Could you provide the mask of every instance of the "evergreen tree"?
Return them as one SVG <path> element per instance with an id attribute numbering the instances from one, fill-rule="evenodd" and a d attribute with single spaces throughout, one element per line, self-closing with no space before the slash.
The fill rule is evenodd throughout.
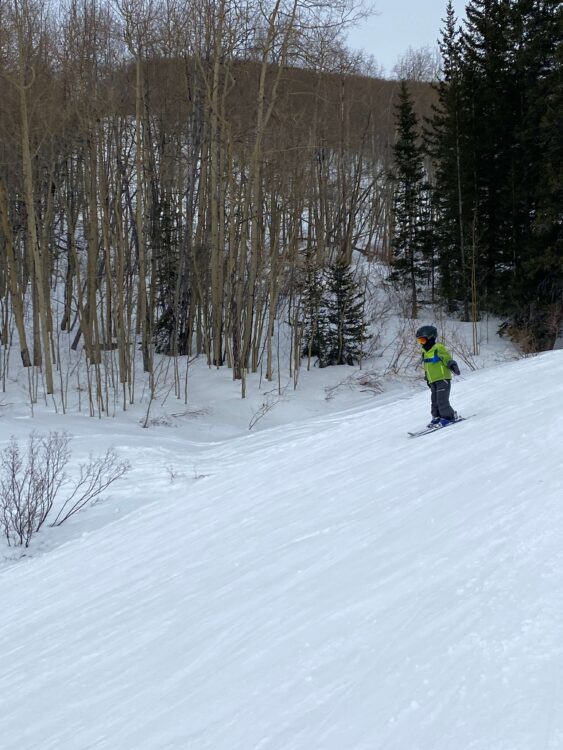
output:
<path id="1" fill-rule="evenodd" d="M 515 60 L 516 74 L 522 85 L 516 134 L 521 152 L 521 171 L 519 177 L 519 261 L 513 284 L 513 296 L 517 304 L 511 316 L 512 322 L 529 330 L 533 334 L 535 349 L 551 348 L 558 334 L 563 315 L 563 97 L 563 5 L 555 0 L 540 2 L 523 1 L 518 4 L 521 12 L 518 19 L 520 42 Z"/>
<path id="2" fill-rule="evenodd" d="M 442 77 L 437 86 L 438 103 L 433 109 L 433 115 L 427 135 L 428 148 L 435 165 L 435 180 L 433 200 L 438 219 L 434 224 L 433 239 L 437 256 L 440 292 L 451 313 L 460 307 L 463 320 L 469 320 L 470 282 L 470 267 L 467 241 L 470 234 L 472 197 L 468 152 L 465 141 L 467 109 L 464 105 L 461 66 L 462 62 L 460 32 L 451 0 L 448 1 L 440 45 L 442 60 Z"/>
<path id="3" fill-rule="evenodd" d="M 364 315 L 365 298 L 363 290 L 359 289 L 357 281 L 352 270 L 343 263 L 336 263 L 328 268 L 324 275 L 317 270 L 310 270 L 307 275 L 307 283 L 303 293 L 304 316 L 304 343 L 301 356 L 316 357 L 320 368 L 332 365 L 354 364 L 361 361 L 365 355 L 364 346 L 369 337 Z"/>
<path id="4" fill-rule="evenodd" d="M 325 364 L 335 365 L 352 364 L 360 362 L 365 355 L 364 346 L 369 337 L 364 315 L 365 301 L 364 292 L 359 289 L 352 269 L 344 264 L 339 262 L 330 267 L 328 279 L 327 315 L 329 324 L 328 355 Z"/>
<path id="5" fill-rule="evenodd" d="M 322 367 L 328 361 L 329 353 L 329 326 L 325 288 L 325 283 L 321 273 L 318 269 L 307 263 L 307 268 L 302 296 L 303 314 L 303 345 L 301 355 L 310 359 L 316 357 Z"/>
<path id="6" fill-rule="evenodd" d="M 499 314 L 503 308 L 503 297 L 513 272 L 514 250 L 514 235 L 512 229 L 512 176 L 515 168 L 513 145 L 515 80 L 511 65 L 511 47 L 514 42 L 510 4 L 507 0 L 471 0 L 466 7 L 467 23 L 462 36 L 462 52 L 464 59 L 464 93 L 467 112 L 465 133 L 469 152 L 465 157 L 472 174 L 473 184 L 464 188 L 470 197 L 470 206 L 472 235 L 469 240 L 474 254 L 479 243 L 477 281 L 485 306 Z"/>
<path id="7" fill-rule="evenodd" d="M 478 291 L 482 308 L 508 317 L 511 324 L 531 329 L 539 349 L 550 344 L 545 329 L 546 318 L 552 319 L 561 303 L 561 149 L 561 3 L 556 0 L 470 0 L 466 7 L 467 21 L 462 35 L 455 31 L 450 3 L 442 43 L 444 79 L 439 88 L 439 104 L 434 119 L 435 133 L 433 153 L 437 163 L 438 250 L 442 293 L 452 308 L 459 301 L 466 316 L 469 282 L 474 295 Z"/>
<path id="8" fill-rule="evenodd" d="M 394 229 L 392 241 L 394 269 L 391 278 L 399 281 L 410 288 L 411 300 L 411 316 L 416 319 L 418 313 L 418 299 L 417 286 L 424 274 L 423 255 L 425 243 L 422 207 L 424 202 L 425 176 L 423 164 L 424 153 L 421 145 L 417 119 L 412 101 L 406 84 L 403 80 L 400 90 L 397 111 L 397 137 L 394 147 L 394 199 L 393 203 Z"/>

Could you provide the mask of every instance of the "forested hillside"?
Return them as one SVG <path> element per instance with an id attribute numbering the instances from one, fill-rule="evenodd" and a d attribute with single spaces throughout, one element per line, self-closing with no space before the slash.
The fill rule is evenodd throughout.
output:
<path id="1" fill-rule="evenodd" d="M 440 103 L 434 119 L 430 150 L 437 167 L 433 189 L 439 221 L 435 232 L 442 296 L 451 303 L 455 300 L 465 315 L 487 309 L 507 318 L 507 326 L 526 349 L 533 351 L 552 348 L 563 317 L 563 6 L 559 0 L 511 0 L 473 0 L 466 5 L 467 18 L 461 30 L 457 28 L 450 5 L 441 39 L 443 78 L 438 88 Z"/>
<path id="2" fill-rule="evenodd" d="M 303 356 L 322 365 L 361 362 L 369 334 L 365 308 L 369 287 L 356 262 L 359 256 L 391 265 L 391 281 L 411 296 L 410 315 L 417 318 L 419 296 L 468 321 L 489 310 L 506 317 L 508 329 L 531 349 L 549 348 L 561 323 L 561 296 L 561 9 L 557 2 L 475 0 L 467 5 L 469 22 L 462 33 L 449 6 L 442 35 L 443 79 L 438 84 L 386 81 L 371 77 L 369 62 L 345 49 L 341 34 L 363 11 L 353 0 L 336 2 L 184 3 L 132 0 L 116 5 L 96 0 L 70 3 L 53 10 L 34 0 L 0 3 L 0 291 L 4 372 L 15 348 L 29 373 L 30 397 L 64 391 L 63 363 L 73 351 L 85 367 L 91 411 L 107 412 L 109 390 L 121 392 L 123 405 L 135 398 L 135 358 L 139 350 L 149 388 L 153 389 L 162 355 L 172 359 L 178 374 L 178 358 L 202 355 L 214 366 L 228 365 L 245 396 L 245 377 L 262 362 L 267 380 L 276 378 L 275 329 L 283 324 L 291 331 L 290 371 L 298 371 Z M 180 398 L 183 387 L 177 374 L 174 388 Z"/>

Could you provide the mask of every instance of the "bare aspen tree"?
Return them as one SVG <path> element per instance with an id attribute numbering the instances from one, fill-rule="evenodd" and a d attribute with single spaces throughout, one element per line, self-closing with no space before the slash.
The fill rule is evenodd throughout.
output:
<path id="1" fill-rule="evenodd" d="M 119 6 L 124 24 L 123 30 L 124 38 L 135 65 L 135 180 L 135 240 L 137 252 L 138 266 L 137 330 L 140 334 L 144 369 L 147 373 L 152 373 L 152 314 L 147 295 L 147 279 L 149 274 L 150 260 L 147 255 L 145 215 L 146 209 L 146 191 L 145 178 L 147 143 L 147 125 L 145 117 L 145 68 L 147 51 L 151 43 L 151 27 L 154 21 L 156 10 L 151 0 L 124 0 Z"/>
<path id="2" fill-rule="evenodd" d="M 121 388 L 122 409 L 135 400 L 136 377 L 155 395 L 157 371 L 172 374 L 176 397 L 183 397 L 179 357 L 204 355 L 211 366 L 227 363 L 246 395 L 246 374 L 265 364 L 265 378 L 275 380 L 275 337 L 282 321 L 291 319 L 293 339 L 291 372 L 297 385 L 303 342 L 303 278 L 308 268 L 322 269 L 338 255 L 349 263 L 357 250 L 378 256 L 389 232 L 385 175 L 389 148 L 387 90 L 372 80 L 354 77 L 362 62 L 342 47 L 340 32 L 358 11 L 354 0 L 254 0 L 183 3 L 177 0 L 125 0 L 115 7 L 106 0 L 68 0 L 57 8 L 58 28 L 45 16 L 38 0 L 4 0 L 0 12 L 10 9 L 10 28 L 20 29 L 20 36 L 0 30 L 0 77 L 11 82 L 0 116 L 0 245 L 4 251 L 0 269 L 0 296 L 8 301 L 20 342 L 22 361 L 43 363 L 46 392 L 52 391 L 52 320 L 50 292 L 58 287 L 63 297 L 57 340 L 67 337 L 70 356 L 77 349 L 76 372 L 80 390 L 87 382 L 90 414 L 109 414 Z M 140 343 L 145 374 L 136 376 L 134 360 Z M 172 367 L 161 367 L 157 356 L 173 357 Z M 38 392 L 40 383 L 34 369 L 31 391 Z"/>
<path id="3" fill-rule="evenodd" d="M 220 188 L 222 184 L 221 155 L 221 146 L 219 140 L 220 100 L 221 102 L 220 83 L 223 54 L 223 38 L 225 22 L 225 1 L 221 0 L 217 5 L 215 40 L 213 51 L 213 68 L 211 90 L 209 94 L 210 138 L 209 144 L 210 166 L 210 201 L 209 212 L 211 259 L 211 275 L 212 339 L 212 361 L 217 366 L 222 365 L 223 295 L 224 211 L 224 204 L 221 199 Z"/>
<path id="4" fill-rule="evenodd" d="M 0 227 L 2 231 L 5 251 L 5 265 L 6 287 L 9 291 L 18 335 L 22 363 L 24 367 L 31 367 L 31 360 L 27 343 L 23 304 L 24 291 L 21 287 L 18 278 L 18 272 L 15 254 L 12 227 L 10 221 L 8 199 L 4 182 L 0 177 Z"/>
<path id="5" fill-rule="evenodd" d="M 32 39 L 44 32 L 41 7 L 32 6 L 28 0 L 14 0 L 14 16 L 17 45 L 17 72 L 13 82 L 19 94 L 23 189 L 26 211 L 28 240 L 33 271 L 33 281 L 36 292 L 34 296 L 35 309 L 38 320 L 37 328 L 41 331 L 40 346 L 40 359 L 44 367 L 47 395 L 54 392 L 51 332 L 50 327 L 50 301 L 48 295 L 48 287 L 45 282 L 47 258 L 45 252 L 46 248 L 41 249 L 38 234 L 30 136 L 30 121 L 28 103 L 28 94 L 34 78 Z"/>
<path id="6" fill-rule="evenodd" d="M 403 80 L 423 82 L 436 82 L 440 76 L 441 60 L 440 50 L 438 46 L 432 47 L 427 45 L 416 49 L 409 46 L 406 52 L 399 58 L 392 71 L 395 78 L 399 80 Z"/>
<path id="7" fill-rule="evenodd" d="M 290 2 L 286 9 L 282 4 L 282 0 L 276 0 L 267 14 L 265 34 L 261 55 L 260 72 L 257 95 L 257 104 L 253 143 L 249 166 L 248 186 L 245 197 L 243 221 L 248 224 L 250 245 L 247 250 L 246 244 L 241 244 L 241 265 L 244 270 L 248 262 L 248 286 L 241 329 L 241 391 L 243 398 L 246 394 L 245 376 L 249 363 L 253 325 L 253 316 L 255 312 L 257 278 L 262 258 L 264 225 L 262 187 L 262 168 L 263 150 L 266 130 L 275 106 L 280 79 L 289 51 L 298 5 L 297 1 Z M 267 93 L 268 78 L 271 73 L 273 78 Z M 272 61 L 277 67 L 271 72 Z M 251 365 L 256 370 L 256 360 Z"/>
<path id="8" fill-rule="evenodd" d="M 103 119 L 110 101 L 102 79 L 104 67 L 115 62 L 110 53 L 111 22 L 107 8 L 102 3 L 71 0 L 68 11 L 63 17 L 60 29 L 60 65 L 64 72 L 66 119 L 74 125 L 73 133 L 65 143 L 68 150 L 65 161 L 66 167 L 60 200 L 66 215 L 66 251 L 65 310 L 61 324 L 63 331 L 71 326 L 72 301 L 76 299 L 78 328 L 73 341 L 73 349 L 77 348 L 82 337 L 84 343 L 89 391 L 90 414 L 107 412 L 110 397 L 107 388 L 108 373 L 102 359 L 102 349 L 111 333 L 107 328 L 112 319 L 108 307 L 111 303 L 112 278 L 109 255 L 108 182 L 107 136 L 108 128 Z M 101 306 L 105 295 L 106 307 Z"/>

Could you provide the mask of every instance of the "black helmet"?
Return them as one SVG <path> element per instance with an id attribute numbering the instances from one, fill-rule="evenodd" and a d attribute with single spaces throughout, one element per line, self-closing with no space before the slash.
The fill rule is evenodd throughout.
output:
<path id="1" fill-rule="evenodd" d="M 419 328 L 416 333 L 416 338 L 423 337 L 427 339 L 433 339 L 437 338 L 438 334 L 437 330 L 434 326 L 426 325 Z"/>

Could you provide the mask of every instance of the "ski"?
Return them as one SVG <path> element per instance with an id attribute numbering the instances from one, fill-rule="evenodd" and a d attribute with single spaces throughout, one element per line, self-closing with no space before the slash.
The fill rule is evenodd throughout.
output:
<path id="1" fill-rule="evenodd" d="M 458 416 L 454 422 L 450 422 L 448 425 L 442 426 L 432 427 L 428 427 L 422 430 L 415 432 L 408 432 L 408 436 L 413 438 L 418 437 L 435 432 L 437 432 L 445 428 L 462 421 L 466 421 L 469 417 Z"/>

